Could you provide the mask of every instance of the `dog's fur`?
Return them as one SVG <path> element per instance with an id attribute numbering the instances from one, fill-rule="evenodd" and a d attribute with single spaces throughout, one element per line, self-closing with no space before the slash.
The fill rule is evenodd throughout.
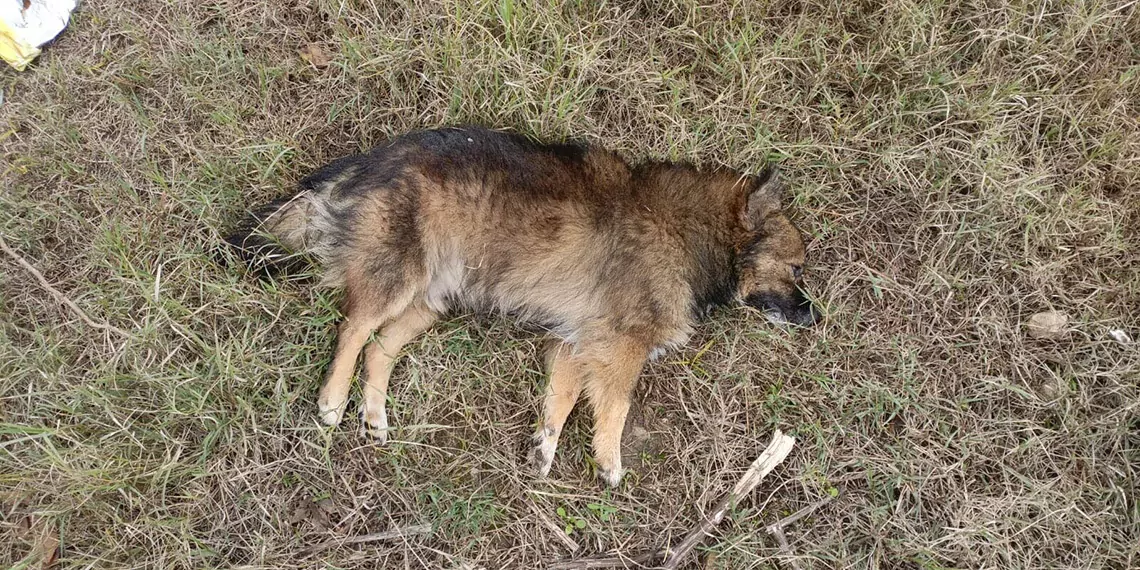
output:
<path id="1" fill-rule="evenodd" d="M 336 160 L 302 181 L 298 195 L 259 208 L 228 241 L 255 269 L 273 270 L 296 260 L 296 252 L 312 253 L 323 265 L 326 284 L 345 288 L 344 310 L 335 357 L 318 399 L 320 418 L 329 425 L 341 422 L 359 352 L 364 351 L 365 384 L 360 408 L 363 431 L 384 442 L 388 428 L 385 403 L 390 373 L 399 350 L 451 309 L 503 312 L 546 328 L 560 340 L 549 352 L 543 416 L 535 437 L 535 459 L 542 474 L 548 474 L 562 426 L 582 391 L 591 402 L 595 417 L 594 450 L 601 477 L 612 486 L 621 481 L 620 439 L 635 382 L 647 358 L 687 342 L 695 323 L 714 307 L 739 301 L 761 308 L 773 319 L 811 325 L 818 315 L 797 287 L 805 254 L 801 235 L 781 210 L 779 184 L 771 169 L 753 177 L 723 169 L 708 171 L 659 161 L 631 165 L 612 152 L 585 144 L 541 144 L 514 134 L 472 127 L 420 131 L 397 138 L 369 152 Z M 366 343 L 375 330 L 378 341 Z"/>

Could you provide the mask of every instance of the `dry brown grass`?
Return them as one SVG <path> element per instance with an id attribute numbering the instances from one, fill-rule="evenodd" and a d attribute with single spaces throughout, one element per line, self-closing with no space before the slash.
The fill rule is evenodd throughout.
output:
<path id="1" fill-rule="evenodd" d="M 841 497 L 787 531 L 795 553 L 814 568 L 1134 568 L 1140 565 L 1140 349 L 1111 341 L 1111 327 L 1140 338 L 1140 6 L 1128 0 L 1032 2 L 932 0 L 689 3 L 684 1 L 578 2 L 541 10 L 515 2 L 252 1 L 171 2 L 86 2 L 68 31 L 26 73 L 0 72 L 4 101 L 0 109 L 0 234 L 92 317 L 132 332 L 127 341 L 87 327 L 6 256 L 0 267 L 0 563 L 33 565 L 39 536 L 59 537 L 62 567 L 229 567 L 535 568 L 569 554 L 551 527 L 574 526 L 580 554 L 642 550 L 684 532 L 732 483 L 776 427 L 798 434 L 798 451 L 723 526 L 692 567 L 788 568 L 763 526 L 832 491 Z M 631 154 L 715 161 L 753 170 L 766 158 L 781 160 L 811 242 L 808 284 L 827 308 L 827 323 L 806 333 L 777 330 L 750 313 L 722 311 L 685 350 L 652 366 L 641 385 L 636 420 L 648 434 L 629 482 L 613 493 L 597 486 L 585 458 L 589 423 L 573 416 L 550 481 L 536 481 L 525 468 L 523 451 L 537 410 L 540 341 L 501 322 L 448 321 L 414 346 L 392 382 L 392 422 L 401 429 L 387 448 L 371 448 L 351 431 L 318 427 L 313 401 L 333 340 L 335 297 L 302 284 L 262 284 L 210 261 L 220 233 L 247 206 L 277 195 L 316 165 L 409 129 L 472 120 L 548 137 L 583 136 Z M 306 545 L 421 522 L 436 526 L 432 536 L 336 548 L 302 558 Z M 1072 330 L 1060 341 L 1031 340 L 1022 326 L 1032 314 L 1051 308 L 1069 314 Z M 316 69 L 297 54 L 307 43 L 319 43 L 333 63 Z"/>

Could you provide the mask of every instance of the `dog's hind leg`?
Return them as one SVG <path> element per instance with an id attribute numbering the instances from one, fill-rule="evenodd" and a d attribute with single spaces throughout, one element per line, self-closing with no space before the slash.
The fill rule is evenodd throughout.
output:
<path id="1" fill-rule="evenodd" d="M 370 436 L 380 444 L 386 443 L 388 428 L 386 412 L 386 398 L 390 376 L 400 351 L 404 346 L 432 326 L 437 321 L 437 314 L 418 304 L 414 304 L 381 329 L 377 338 L 365 347 L 364 368 L 366 379 L 363 389 L 361 408 L 361 433 Z"/>
<path id="2" fill-rule="evenodd" d="M 355 368 L 358 355 L 372 333 L 384 322 L 383 318 L 376 316 L 359 316 L 347 315 L 338 328 L 338 342 L 334 358 L 318 398 L 318 408 L 322 422 L 328 425 L 339 425 L 347 402 L 351 379 Z"/>
<path id="3" fill-rule="evenodd" d="M 571 353 L 573 346 L 563 342 L 559 342 L 549 349 L 546 356 L 549 378 L 544 393 L 543 411 L 539 427 L 533 437 L 534 447 L 532 458 L 541 477 L 549 474 L 559 438 L 566 420 L 578 400 L 585 371 L 581 361 L 574 358 Z"/>
<path id="4" fill-rule="evenodd" d="M 614 487 L 619 484 L 623 474 L 620 445 L 624 425 L 629 408 L 631 395 L 649 352 L 637 344 L 626 340 L 620 340 L 615 343 L 593 348 L 587 361 L 588 372 L 585 382 L 585 389 L 594 411 L 595 431 L 593 438 L 594 456 L 599 470 L 598 474 L 609 486 Z"/>
<path id="5" fill-rule="evenodd" d="M 416 291 L 406 286 L 388 286 L 384 283 L 355 276 L 347 276 L 345 288 L 345 319 L 338 327 L 338 343 L 334 358 L 318 398 L 318 406 L 321 419 L 326 425 L 339 425 L 347 403 L 351 381 L 358 357 L 373 331 L 390 322 L 411 306 Z"/>

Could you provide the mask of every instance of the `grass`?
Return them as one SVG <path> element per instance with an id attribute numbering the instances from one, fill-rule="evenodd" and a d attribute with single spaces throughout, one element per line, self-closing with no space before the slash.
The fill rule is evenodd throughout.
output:
<path id="1" fill-rule="evenodd" d="M 1107 336 L 1116 327 L 1140 338 L 1140 6 L 1134 2 L 901 0 L 881 2 L 517 2 L 211 1 L 196 3 L 113 1 L 83 4 L 66 31 L 27 72 L 0 71 L 0 235 L 91 316 L 131 332 L 127 341 L 85 326 L 6 256 L 0 265 L 0 564 L 37 565 L 48 536 L 60 540 L 59 567 L 535 568 L 570 555 L 556 534 L 570 527 L 582 554 L 639 550 L 686 531 L 732 483 L 777 427 L 799 436 L 798 450 L 701 550 L 692 567 L 788 569 L 763 526 L 832 492 L 840 498 L 787 531 L 804 568 L 1135 568 L 1140 559 L 1140 352 Z M 535 480 L 523 463 L 542 381 L 537 339 L 502 322 L 455 318 L 411 346 L 393 381 L 390 412 L 399 432 L 385 449 L 368 446 L 351 431 L 318 427 L 313 400 L 334 340 L 337 294 L 298 283 L 261 283 L 215 264 L 209 254 L 244 208 L 280 194 L 314 167 L 409 129 L 475 121 L 549 138 L 584 137 L 638 157 L 687 159 L 755 170 L 766 160 L 780 161 L 809 241 L 808 287 L 827 309 L 827 322 L 811 331 L 784 332 L 743 311 L 721 311 L 683 351 L 652 364 L 641 383 L 633 415 L 648 437 L 633 453 L 634 472 L 616 492 L 599 488 L 586 458 L 589 421 L 573 415 L 550 480 Z M 317 542 L 424 522 L 436 526 L 432 536 L 300 553 Z M 1067 313 L 1071 330 L 1059 341 L 1029 338 L 1023 323 L 1044 309 Z M 298 53 L 317 43 L 332 63 L 315 68 Z"/>

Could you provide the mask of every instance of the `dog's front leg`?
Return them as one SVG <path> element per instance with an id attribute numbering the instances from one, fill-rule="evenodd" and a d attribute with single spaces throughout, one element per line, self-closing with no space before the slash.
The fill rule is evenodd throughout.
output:
<path id="1" fill-rule="evenodd" d="M 534 443 L 533 460 L 540 475 L 545 476 L 549 474 L 559 438 L 567 418 L 578 400 L 582 385 L 585 370 L 582 362 L 572 356 L 573 346 L 567 343 L 559 342 L 548 350 L 546 358 L 549 378 L 545 389 L 543 411 L 538 428 L 533 437 Z"/>
<path id="2" fill-rule="evenodd" d="M 648 350 L 637 343 L 622 339 L 615 342 L 591 348 L 587 361 L 586 391 L 594 411 L 595 427 L 593 442 L 595 460 L 598 466 L 600 476 L 610 487 L 617 487 L 624 473 L 621 464 L 620 442 L 630 404 L 631 395 L 648 355 Z"/>

